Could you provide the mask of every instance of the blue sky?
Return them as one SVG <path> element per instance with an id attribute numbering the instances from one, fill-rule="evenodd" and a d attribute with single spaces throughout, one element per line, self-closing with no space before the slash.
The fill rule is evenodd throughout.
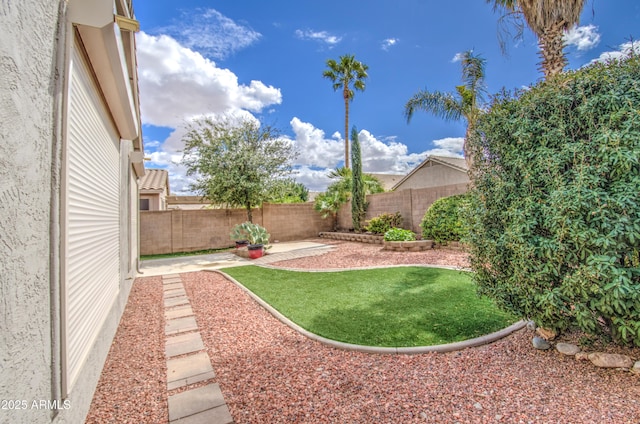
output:
<path id="1" fill-rule="evenodd" d="M 137 38 L 143 130 L 147 168 L 169 169 L 172 194 L 188 194 L 189 179 L 180 165 L 184 124 L 197 117 L 208 114 L 225 114 L 253 116 L 278 128 L 299 150 L 295 178 L 313 191 L 323 190 L 328 183 L 327 172 L 343 164 L 344 105 L 341 94 L 333 91 L 330 81 L 321 76 L 328 59 L 350 54 L 369 66 L 366 91 L 357 93 L 351 105 L 350 123 L 360 130 L 364 172 L 404 174 L 430 154 L 460 156 L 465 122 L 448 122 L 419 111 L 408 125 L 403 114 L 405 102 L 420 89 L 453 91 L 460 82 L 461 68 L 456 55 L 469 49 L 486 59 L 487 86 L 490 93 L 533 85 L 543 77 L 538 70 L 537 40 L 528 30 L 521 41 L 507 40 L 507 56 L 501 53 L 497 35 L 499 15 L 483 0 L 442 1 L 422 0 L 355 0 L 347 1 L 237 0 L 215 1 L 193 0 L 134 0 L 135 13 L 142 26 Z M 579 26 L 566 35 L 569 69 L 576 69 L 595 60 L 618 54 L 640 37 L 640 2 L 636 0 L 587 0 Z"/>

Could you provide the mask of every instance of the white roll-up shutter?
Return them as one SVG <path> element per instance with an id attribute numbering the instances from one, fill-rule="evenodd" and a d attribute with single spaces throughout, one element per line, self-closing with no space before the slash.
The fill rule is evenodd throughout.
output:
<path id="1" fill-rule="evenodd" d="M 120 247 L 120 189 L 119 137 L 80 45 L 77 41 L 73 49 L 69 93 L 67 137 L 66 188 L 65 325 L 65 363 L 68 392 L 73 385 L 107 317 L 119 290 L 120 275 L 119 251 Z"/>

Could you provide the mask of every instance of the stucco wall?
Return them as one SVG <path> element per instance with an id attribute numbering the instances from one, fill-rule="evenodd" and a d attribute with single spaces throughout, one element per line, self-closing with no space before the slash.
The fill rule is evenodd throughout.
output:
<path id="1" fill-rule="evenodd" d="M 130 289 L 135 268 L 124 261 L 119 294 L 74 386 L 63 404 L 61 377 L 61 271 L 64 258 L 60 254 L 63 233 L 62 218 L 63 120 L 64 84 L 67 56 L 66 47 L 73 33 L 66 21 L 67 1 L 3 0 L 0 4 L 0 135 L 0 283 L 0 400 L 7 401 L 0 413 L 0 423 L 80 423 L 84 420 Z M 125 225 L 127 219 L 123 217 L 120 236 L 121 249 L 137 256 L 136 228 Z M 121 202 L 129 198 L 136 206 L 122 212 L 129 217 L 137 213 L 137 193 L 130 197 L 124 188 Z M 128 167 L 132 143 L 127 141 L 122 146 L 122 163 Z M 123 181 L 136 182 L 123 171 Z"/>
<path id="2" fill-rule="evenodd" d="M 420 168 L 405 181 L 400 186 L 396 187 L 395 191 L 407 189 L 415 189 L 437 187 L 464 183 L 468 183 L 469 179 L 466 173 L 438 163 L 431 162 Z"/>
<path id="3" fill-rule="evenodd" d="M 27 410 L 0 410 L 0 422 L 27 423 L 49 422 L 52 414 L 49 410 L 31 409 L 32 400 L 51 399 L 52 375 L 50 368 L 52 360 L 50 306 L 50 242 L 49 233 L 51 214 L 52 183 L 59 177 L 51 173 L 52 161 L 55 157 L 57 138 L 55 125 L 57 84 L 57 65 L 58 1 L 25 0 L 17 1 L 10 0 L 1 2 L 0 9 L 0 108 L 0 220 L 2 224 L 0 238 L 0 399 L 27 401 Z"/>

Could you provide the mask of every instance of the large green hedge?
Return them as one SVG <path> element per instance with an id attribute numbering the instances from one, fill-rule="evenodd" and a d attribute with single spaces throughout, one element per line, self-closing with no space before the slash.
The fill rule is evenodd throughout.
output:
<path id="1" fill-rule="evenodd" d="M 640 59 L 636 57 L 608 64 L 598 64 L 553 78 L 515 96 L 503 94 L 494 99 L 491 109 L 480 121 L 468 144 L 474 155 L 472 205 L 469 209 L 471 261 L 480 292 L 495 298 L 502 307 L 523 317 L 533 318 L 539 325 L 561 330 L 576 326 L 588 333 L 611 335 L 616 342 L 640 344 Z"/>

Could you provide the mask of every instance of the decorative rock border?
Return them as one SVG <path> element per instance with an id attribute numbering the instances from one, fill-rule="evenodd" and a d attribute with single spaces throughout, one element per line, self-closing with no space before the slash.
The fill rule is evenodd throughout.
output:
<path id="1" fill-rule="evenodd" d="M 432 249 L 434 244 L 432 240 L 419 240 L 415 241 L 384 241 L 383 250 L 392 251 L 406 252 L 410 252 L 423 251 Z"/>
<path id="2" fill-rule="evenodd" d="M 379 244 L 383 243 L 383 235 L 364 234 L 358 233 L 324 232 L 320 232 L 319 235 L 320 238 L 324 238 L 336 240 L 361 242 L 364 243 Z"/>

